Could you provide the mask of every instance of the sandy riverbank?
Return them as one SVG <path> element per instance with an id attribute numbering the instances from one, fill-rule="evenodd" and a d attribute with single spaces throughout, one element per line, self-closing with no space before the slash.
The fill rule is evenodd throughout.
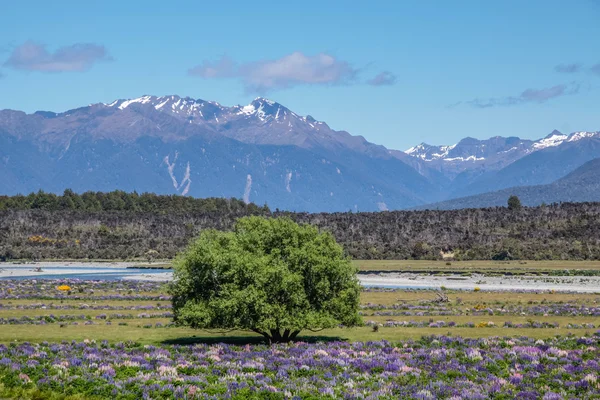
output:
<path id="1" fill-rule="evenodd" d="M 543 276 L 512 276 L 492 277 L 480 275 L 474 275 L 470 277 L 458 276 L 439 276 L 422 274 L 396 273 L 387 273 L 383 274 L 375 274 L 361 275 L 359 279 L 363 285 L 374 286 L 407 286 L 419 288 L 439 288 L 444 287 L 450 289 L 473 290 L 476 286 L 483 290 L 548 290 L 586 292 L 600 292 L 600 277 L 568 276 L 547 277 Z"/>
<path id="2" fill-rule="evenodd" d="M 359 274 L 359 281 L 366 286 L 435 289 L 443 287 L 450 289 L 471 290 L 478 286 L 481 290 L 515 290 L 570 291 L 586 293 L 600 292 L 600 277 L 596 276 L 587 277 L 581 276 L 498 276 L 493 277 L 473 274 L 472 276 L 454 275 L 442 276 L 438 275 L 405 273 L 392 273 Z M 171 280 L 173 276 L 173 272 L 163 272 L 159 270 L 136 271 L 126 269 L 138 267 L 140 263 L 128 262 L 40 262 L 38 263 L 0 263 L 0 278 L 30 278 L 40 277 L 44 278 L 78 276 L 86 275 L 84 279 L 106 279 L 106 275 L 117 275 L 117 279 L 138 280 L 164 282 Z M 162 265 L 157 263 L 157 268 Z"/>
<path id="3" fill-rule="evenodd" d="M 148 274 L 132 275 L 123 277 L 124 280 L 139 280 L 157 282 L 166 282 L 172 280 L 173 276 L 173 272 L 159 272 L 157 273 Z"/>
<path id="4" fill-rule="evenodd" d="M 449 289 L 472 290 L 477 286 L 482 290 L 540 290 L 571 291 L 585 293 L 600 292 L 600 277 L 565 276 L 555 277 L 523 276 L 490 277 L 478 276 L 467 277 L 457 276 L 439 276 L 423 274 L 397 273 L 384 273 L 380 274 L 360 274 L 359 279 L 362 285 L 374 287 L 405 287 L 409 288 L 438 289 L 443 286 Z M 155 281 L 167 281 L 172 279 L 172 272 L 127 276 L 123 279 Z"/>

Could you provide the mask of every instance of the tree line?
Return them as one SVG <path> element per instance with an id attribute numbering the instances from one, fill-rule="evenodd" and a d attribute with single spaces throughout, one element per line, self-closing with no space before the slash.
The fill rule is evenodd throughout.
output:
<path id="1" fill-rule="evenodd" d="M 159 195 L 152 193 L 139 194 L 135 192 L 129 193 L 118 190 L 106 193 L 89 191 L 82 194 L 75 193 L 70 189 L 66 189 L 62 195 L 40 191 L 28 195 L 0 196 L 0 210 L 45 210 L 49 211 L 70 210 L 79 210 L 92 212 L 105 211 L 146 212 L 171 213 L 175 212 L 198 213 L 210 212 L 225 213 L 265 214 L 270 212 L 268 206 L 258 206 L 252 203 L 248 204 L 239 199 L 209 198 L 204 199 L 175 195 Z"/>
<path id="2" fill-rule="evenodd" d="M 42 193 L 25 196 L 3 197 L 0 201 L 0 259 L 118 259 L 123 260 L 145 258 L 149 253 L 158 258 L 172 258 L 204 229 L 231 230 L 237 218 L 248 215 L 287 216 L 297 222 L 310 224 L 331 232 L 349 255 L 357 259 L 413 259 L 496 260 L 519 259 L 544 260 L 600 260 L 600 203 L 566 203 L 535 207 L 499 207 L 479 209 L 406 211 L 318 213 L 314 214 L 271 211 L 268 207 L 248 204 L 236 199 L 195 199 L 179 196 L 163 196 L 117 192 L 77 195 L 84 204 L 96 204 L 92 207 L 60 208 L 59 204 L 72 194 L 66 192 L 50 201 L 45 200 L 52 197 Z"/>

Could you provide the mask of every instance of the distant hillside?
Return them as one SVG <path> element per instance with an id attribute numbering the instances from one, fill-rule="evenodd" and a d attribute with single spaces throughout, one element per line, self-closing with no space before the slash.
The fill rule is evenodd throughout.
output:
<path id="1" fill-rule="evenodd" d="M 583 140 L 564 142 L 558 146 L 552 146 L 532 153 L 497 171 L 490 171 L 483 174 L 471 183 L 459 191 L 455 191 L 451 197 L 462 197 L 518 186 L 543 185 L 549 184 L 565 176 L 589 161 L 600 157 L 600 137 L 590 137 Z"/>
<path id="2" fill-rule="evenodd" d="M 244 215 L 287 216 L 298 222 L 309 223 L 331 232 L 354 259 L 440 259 L 444 256 L 459 260 L 478 259 L 600 259 L 600 203 L 565 203 L 511 211 L 504 207 L 440 211 L 404 211 L 365 213 L 298 213 L 272 212 L 266 207 L 246 206 L 235 200 L 214 200 L 192 201 L 180 196 L 140 197 L 124 204 L 119 201 L 118 192 L 105 196 L 98 194 L 86 196 L 84 208 L 61 208 L 66 201 L 63 195 L 54 207 L 46 195 L 25 196 L 15 203 L 25 204 L 25 208 L 0 210 L 0 260 L 23 259 L 138 259 L 150 254 L 160 258 L 172 258 L 203 230 L 211 228 L 223 230 L 231 229 L 236 219 Z M 594 174 L 582 171 L 578 179 L 583 182 Z M 94 198 L 99 199 L 100 205 L 93 206 Z M 5 198 L 4 205 L 16 204 Z"/>
<path id="3" fill-rule="evenodd" d="M 537 206 L 544 203 L 549 204 L 563 202 L 600 202 L 600 158 L 588 162 L 564 177 L 546 185 L 528 186 L 519 186 L 492 192 L 450 200 L 419 207 L 419 209 L 436 209 L 440 210 L 505 206 L 509 196 L 514 195 L 519 197 L 524 206 Z"/>

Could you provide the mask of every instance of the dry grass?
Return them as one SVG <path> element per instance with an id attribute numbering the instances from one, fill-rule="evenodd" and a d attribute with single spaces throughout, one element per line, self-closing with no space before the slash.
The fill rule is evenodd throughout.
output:
<path id="1" fill-rule="evenodd" d="M 364 320 L 372 320 L 383 322 L 387 320 L 413 321 L 453 321 L 457 323 L 471 322 L 475 323 L 492 321 L 499 327 L 489 328 L 382 328 L 375 332 L 369 327 L 324 330 L 317 334 L 322 339 L 340 339 L 354 341 L 416 339 L 424 335 L 447 334 L 472 338 L 494 336 L 519 336 L 524 335 L 537 338 L 545 338 L 572 333 L 579 335 L 585 334 L 588 330 L 564 328 L 569 323 L 581 324 L 586 323 L 600 324 L 600 317 L 538 316 L 518 316 L 458 315 L 456 316 L 406 316 L 384 317 L 365 316 Z M 144 325 L 160 323 L 164 325 L 170 323 L 168 319 L 160 318 L 113 320 L 111 325 L 106 325 L 104 320 L 93 320 L 98 325 L 83 325 L 83 321 L 77 321 L 79 325 L 68 325 L 61 328 L 59 324 L 33 325 L 0 325 L 0 343 L 19 341 L 27 341 L 31 342 L 94 339 L 114 342 L 131 340 L 146 344 L 154 344 L 166 342 L 220 341 L 256 339 L 256 335 L 249 332 L 236 331 L 225 334 L 219 334 L 185 328 L 144 328 Z M 574 304 L 597 305 L 600 301 L 600 296 L 592 294 L 481 292 L 448 291 L 450 302 L 447 307 L 465 309 L 479 304 L 493 307 L 500 304 L 509 305 L 521 305 L 564 302 Z M 370 303 L 390 305 L 398 303 L 418 304 L 424 300 L 435 298 L 434 293 L 425 291 L 395 291 L 391 292 L 362 292 L 361 303 Z M 43 315 L 91 315 L 119 313 L 136 315 L 144 310 L 41 310 L 0 310 L 0 318 Z M 5 305 L 19 305 L 46 303 L 78 305 L 83 303 L 94 305 L 126 306 L 168 304 L 166 301 L 94 300 L 69 300 L 59 301 L 21 300 L 0 301 Z M 560 324 L 559 328 L 534 329 L 530 328 L 501 328 L 506 320 L 515 323 L 524 323 L 530 320 L 544 322 L 556 322 Z M 306 332 L 305 340 L 314 334 Z M 163 311 L 151 310 L 147 313 L 157 313 Z M 459 297 L 462 304 L 456 304 Z M 363 310 L 368 314 L 372 310 Z M 124 322 L 128 325 L 117 325 Z"/>

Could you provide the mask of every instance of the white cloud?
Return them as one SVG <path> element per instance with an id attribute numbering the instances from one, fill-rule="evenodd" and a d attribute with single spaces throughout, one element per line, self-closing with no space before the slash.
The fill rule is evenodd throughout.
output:
<path id="1" fill-rule="evenodd" d="M 488 108 L 498 106 L 509 106 L 527 103 L 543 103 L 551 99 L 563 96 L 577 94 L 580 89 L 580 85 L 576 83 L 569 84 L 562 84 L 553 86 L 548 88 L 536 89 L 526 89 L 520 95 L 499 98 L 479 99 L 475 99 L 467 102 L 467 104 L 477 108 Z"/>
<path id="2" fill-rule="evenodd" d="M 189 70 L 189 74 L 207 79 L 224 78 L 239 78 L 249 92 L 266 92 L 272 90 L 283 89 L 301 85 L 313 85 L 346 84 L 351 83 L 356 77 L 358 70 L 354 68 L 347 62 L 325 53 L 321 53 L 313 56 L 307 55 L 301 52 L 295 52 L 274 60 L 262 60 L 240 64 L 225 56 L 215 62 L 207 61 Z"/>
<path id="3" fill-rule="evenodd" d="M 79 72 L 88 70 L 92 67 L 94 63 L 101 61 L 108 61 L 112 60 L 104 46 L 86 43 L 78 43 L 68 46 L 61 47 L 52 53 L 47 50 L 45 45 L 40 44 L 30 41 L 28 41 L 14 49 L 9 57 L 4 64 L 4 66 L 22 70 L 46 72 L 71 72 L 75 71 Z"/>

